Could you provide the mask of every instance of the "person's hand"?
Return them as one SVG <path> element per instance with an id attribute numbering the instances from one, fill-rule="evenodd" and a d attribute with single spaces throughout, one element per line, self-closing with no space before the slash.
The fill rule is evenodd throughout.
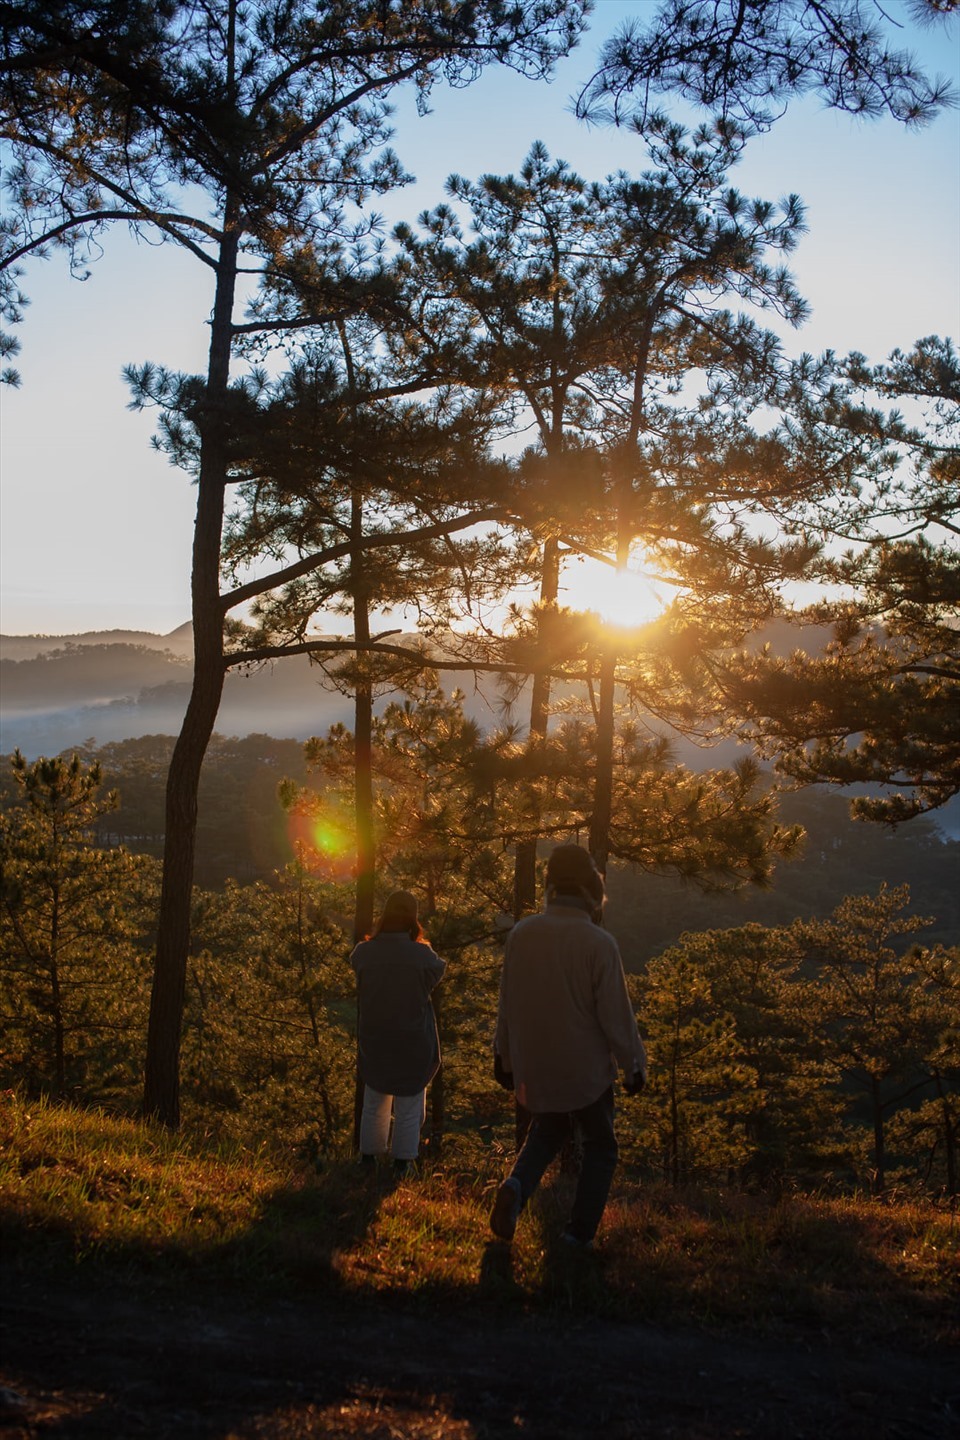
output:
<path id="1" fill-rule="evenodd" d="M 497 1084 L 509 1091 L 514 1091 L 514 1081 L 512 1072 L 508 1071 L 504 1068 L 502 1060 L 498 1052 L 494 1052 L 494 1076 Z"/>
<path id="2" fill-rule="evenodd" d="M 646 1078 L 645 1073 L 641 1070 L 637 1070 L 630 1079 L 624 1078 L 623 1085 L 623 1090 L 628 1096 L 635 1097 L 641 1093 L 646 1083 Z"/>

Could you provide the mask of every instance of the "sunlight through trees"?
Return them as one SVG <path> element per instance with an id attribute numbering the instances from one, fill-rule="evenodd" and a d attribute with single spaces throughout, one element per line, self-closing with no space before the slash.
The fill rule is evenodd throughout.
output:
<path id="1" fill-rule="evenodd" d="M 564 837 L 585 841 L 602 871 L 619 864 L 716 892 L 768 887 L 805 838 L 781 806 L 797 784 L 842 786 L 859 818 L 896 824 L 944 809 L 960 790 L 958 359 L 950 338 L 929 335 L 879 361 L 857 354 L 786 357 L 779 333 L 809 314 L 788 265 L 807 223 L 801 196 L 749 196 L 731 182 L 743 148 L 797 96 L 816 92 L 836 109 L 923 125 L 953 98 L 847 3 L 666 4 L 610 41 L 578 105 L 594 121 L 629 123 L 643 140 L 637 173 L 581 176 L 538 141 L 519 136 L 516 172 L 448 177 L 445 197 L 385 235 L 369 204 L 407 179 L 390 143 L 389 100 L 406 85 L 424 108 L 439 84 L 465 85 L 492 64 L 543 82 L 583 34 L 579 0 L 496 3 L 221 3 L 71 7 L 0 4 L 0 136 L 10 156 L 0 250 L 4 320 L 22 319 L 27 263 L 60 248 L 82 273 L 111 225 L 184 249 L 210 276 L 210 349 L 203 376 L 148 363 L 126 370 L 133 406 L 157 411 L 157 447 L 195 482 L 191 698 L 167 764 L 165 807 L 143 829 L 164 859 L 155 917 L 152 866 L 91 838 L 111 809 L 95 760 L 14 760 L 15 800 L 3 821 L 4 1002 L 14 1038 L 5 1064 L 42 1089 L 129 1093 L 132 1056 L 144 1045 L 143 1112 L 176 1127 L 183 1075 L 195 1113 L 227 1115 L 234 1130 L 292 1126 L 307 1093 L 319 1101 L 309 1140 L 318 1156 L 339 1144 L 347 1102 L 351 1019 L 337 956 L 371 927 L 377 897 L 397 883 L 418 892 L 435 948 L 458 957 L 440 1007 L 451 1061 L 434 1099 L 434 1135 L 491 1113 L 483 1029 L 501 929 L 538 905 L 542 853 Z M 949 944 L 906 950 L 908 892 L 867 878 L 827 917 L 796 914 L 771 929 L 681 935 L 646 961 L 637 983 L 660 1067 L 637 1138 L 646 1165 L 676 1183 L 699 1173 L 773 1177 L 832 1165 L 882 1191 L 891 1163 L 956 1192 L 956 954 Z M 229 875 L 233 841 L 199 818 L 225 675 L 308 654 L 320 682 L 349 698 L 352 720 L 310 740 L 296 774 L 270 776 L 293 857 L 267 875 Z M 215 849 L 219 891 L 193 889 L 203 848 Z M 691 129 L 670 113 L 677 98 L 705 113 Z M 155 952 L 145 1037 L 143 951 Z"/>

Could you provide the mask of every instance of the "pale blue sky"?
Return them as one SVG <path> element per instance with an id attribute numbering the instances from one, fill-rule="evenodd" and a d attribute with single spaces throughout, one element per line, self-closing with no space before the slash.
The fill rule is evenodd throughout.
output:
<path id="1" fill-rule="evenodd" d="M 87 283 L 70 281 L 62 255 L 29 267 L 22 283 L 32 302 L 20 332 L 22 390 L 0 389 L 0 630 L 8 634 L 126 628 L 168 632 L 189 618 L 189 567 L 195 499 L 188 480 L 148 447 L 156 416 L 129 413 L 121 366 L 151 360 L 175 368 L 203 371 L 212 283 L 207 269 L 170 247 L 137 246 L 118 230 Z M 794 105 L 768 136 L 752 142 L 732 179 L 743 191 L 772 199 L 796 191 L 807 205 L 809 229 L 791 263 L 801 291 L 814 307 L 811 322 L 787 339 L 789 352 L 860 349 L 874 361 L 930 332 L 960 337 L 960 113 L 954 110 L 923 131 L 908 131 L 890 120 L 862 124 L 809 100 Z M 379 204 L 391 219 L 410 218 L 442 199 L 444 178 L 454 169 L 470 177 L 516 170 L 536 138 L 590 179 L 620 168 L 639 172 L 647 163 L 639 140 L 621 132 L 583 127 L 568 112 L 568 99 L 592 70 L 599 41 L 627 17 L 651 10 L 654 0 L 598 0 L 590 32 L 550 86 L 535 85 L 507 72 L 490 72 L 464 92 L 435 91 L 432 114 L 420 119 L 406 98 L 398 107 L 394 146 L 419 183 Z M 932 69 L 960 83 L 960 26 L 947 31 L 904 30 L 904 40 Z M 903 18 L 905 5 L 891 2 L 886 12 Z"/>

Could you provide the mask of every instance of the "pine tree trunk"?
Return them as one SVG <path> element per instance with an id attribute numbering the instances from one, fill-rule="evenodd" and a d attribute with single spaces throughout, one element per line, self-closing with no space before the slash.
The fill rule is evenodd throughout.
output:
<path id="1" fill-rule="evenodd" d="M 356 661 L 360 675 L 355 692 L 355 753 L 354 768 L 355 790 L 356 870 L 354 937 L 356 944 L 372 931 L 374 919 L 376 864 L 374 821 L 373 753 L 373 687 L 363 668 L 366 663 L 359 648 L 370 643 L 370 588 L 362 546 L 364 535 L 364 494 L 361 485 L 355 484 L 351 493 L 351 558 L 350 583 L 354 622 L 354 638 L 357 643 Z M 345 327 L 340 324 L 340 335 L 351 394 L 355 389 L 353 358 Z"/>
<path id="2" fill-rule="evenodd" d="M 429 1145 L 431 1157 L 437 1158 L 441 1154 L 445 1123 L 445 1076 L 442 1062 L 430 1086 L 430 1120 Z M 431 997 L 441 1045 L 441 1056 L 444 1048 L 442 986 L 434 987 Z"/>
<path id="3" fill-rule="evenodd" d="M 594 798 L 589 839 L 589 849 L 601 873 L 605 873 L 609 857 L 612 816 L 615 737 L 617 655 L 614 641 L 609 637 L 601 653 L 599 685 L 599 707 L 596 731 L 596 764 L 594 782 Z M 627 512 L 631 488 L 627 469 L 618 482 L 616 563 L 618 573 L 626 569 L 629 559 L 631 538 L 624 518 Z"/>
<path id="4" fill-rule="evenodd" d="M 354 944 L 358 943 L 372 931 L 374 921 L 375 861 L 373 830 L 372 729 L 372 689 L 368 684 L 360 683 L 355 693 L 355 773 L 356 874 L 354 929 Z M 354 1102 L 354 1147 L 359 1150 L 361 1117 L 363 1104 L 364 1084 L 359 1069 L 359 1034 L 358 1030 Z M 359 639 L 359 626 L 355 633 Z"/>
<path id="5" fill-rule="evenodd" d="M 514 914 L 517 919 L 537 908 L 536 866 L 537 856 L 537 840 L 535 834 L 529 839 L 518 842 L 515 853 L 514 897 Z M 546 740 L 548 730 L 551 683 L 549 659 L 544 657 L 540 667 L 533 677 L 529 730 L 529 740 L 532 752 L 536 751 L 537 744 Z M 560 561 L 559 541 L 553 536 L 545 541 L 542 567 L 540 600 L 542 605 L 555 606 L 559 595 Z M 535 830 L 538 816 L 530 816 L 526 822 Z"/>
<path id="6" fill-rule="evenodd" d="M 374 920 L 375 884 L 375 848 L 373 810 L 374 805 L 372 759 L 373 707 L 372 685 L 363 677 L 357 682 L 354 700 L 354 781 L 356 849 L 356 875 L 354 929 L 354 944 L 358 943 L 372 932 Z M 364 576 L 362 554 L 358 547 L 352 556 L 351 582 L 354 617 L 354 637 L 358 645 L 369 643 L 370 636 L 368 592 Z M 354 1099 L 354 1148 L 359 1150 L 364 1087 L 359 1065 L 359 1003 L 358 999 L 358 1031 Z M 352 498 L 352 538 L 360 545 L 363 528 L 363 498 L 360 489 L 355 489 Z M 361 651 L 357 650 L 358 665 Z"/>
<path id="7" fill-rule="evenodd" d="M 192 594 L 194 665 L 192 692 L 168 772 L 163 873 L 146 1054 L 143 1113 L 172 1128 L 180 1125 L 179 1082 L 181 1034 L 189 943 L 199 781 L 203 759 L 214 728 L 224 681 L 223 613 L 219 582 L 220 552 L 227 469 L 226 397 L 229 380 L 233 309 L 239 236 L 230 223 L 232 208 L 229 204 L 219 258 L 211 337 L 205 415 L 200 419 L 201 455 L 193 551 Z"/>
<path id="8" fill-rule="evenodd" d="M 940 1071 L 935 1069 L 934 1076 L 943 1114 L 943 1127 L 945 1151 L 946 1177 L 946 1192 L 949 1197 L 956 1197 L 958 1190 L 957 1159 L 955 1137 L 955 1125 Z"/>
<path id="9" fill-rule="evenodd" d="M 669 1169 L 671 1182 L 676 1188 L 680 1181 L 680 1121 L 678 1088 L 679 1080 L 680 1017 L 678 1012 L 674 1025 L 673 1048 L 669 1073 L 669 1107 L 670 1121 L 669 1144 Z"/>
<path id="10" fill-rule="evenodd" d="M 53 1026 L 54 1070 L 56 1093 L 61 1099 L 66 1097 L 65 1035 L 59 963 L 60 943 L 60 892 L 58 884 L 54 884 L 52 897 L 49 957 L 49 969 L 51 993 L 51 1017 Z"/>
<path id="11" fill-rule="evenodd" d="M 197 646 L 193 693 L 168 772 L 164 861 L 155 963 L 148 1029 L 143 1108 L 145 1114 L 174 1129 L 180 1122 L 179 1091 L 180 1047 L 190 929 L 198 792 L 201 767 L 219 706 L 224 671 L 215 656 L 205 663 Z"/>
<path id="12" fill-rule="evenodd" d="M 589 849 L 601 873 L 605 873 L 609 856 L 613 795 L 613 772 L 614 760 L 616 657 L 614 649 L 605 649 L 601 660 L 599 693 L 599 711 L 596 732 L 596 761 L 593 806 L 589 836 Z"/>
<path id="13" fill-rule="evenodd" d="M 873 1114 L 874 1144 L 874 1170 L 873 1193 L 879 1195 L 883 1193 L 885 1186 L 885 1142 L 883 1118 L 879 1081 L 874 1078 L 871 1082 L 871 1094 Z"/>
<path id="14" fill-rule="evenodd" d="M 373 808 L 372 737 L 373 701 L 372 688 L 368 683 L 359 684 L 355 696 L 355 775 L 356 873 L 354 932 L 356 942 L 368 935 L 373 927 L 376 877 Z"/>

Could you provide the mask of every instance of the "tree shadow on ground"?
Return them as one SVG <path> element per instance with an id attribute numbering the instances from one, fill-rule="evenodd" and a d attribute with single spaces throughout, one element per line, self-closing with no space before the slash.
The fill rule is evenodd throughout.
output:
<path id="1" fill-rule="evenodd" d="M 605 1440 L 728 1440 L 729 1436 L 860 1440 L 911 1436 L 947 1440 L 960 1415 L 960 1386 L 947 1348 L 904 1346 L 909 1329 L 868 1339 L 844 1328 L 844 1312 L 829 1301 L 826 1284 L 890 1291 L 853 1228 L 811 1213 L 803 1223 L 768 1225 L 769 1254 L 750 1257 L 758 1290 L 720 1305 L 725 1286 L 751 1272 L 742 1252 L 757 1234 L 733 1208 L 717 1213 L 677 1197 L 671 1214 L 613 1198 L 600 1255 L 573 1253 L 558 1240 L 569 1199 L 568 1181 L 550 1181 L 522 1219 L 514 1247 L 489 1240 L 476 1191 L 458 1209 L 455 1179 L 439 1174 L 397 1186 L 391 1172 L 341 1165 L 304 1183 L 280 1187 L 268 1197 L 247 1233 L 201 1252 L 132 1246 L 46 1264 L 36 1232 L 6 1246 L 4 1381 L 27 1402 L 4 1420 L 7 1440 L 174 1436 L 189 1440 L 275 1440 L 304 1436 L 469 1440 L 570 1439 L 601 1433 Z M 752 1308 L 778 1284 L 800 1322 L 749 1325 Z M 906 1327 L 919 1317 L 918 1295 L 896 1295 Z"/>

